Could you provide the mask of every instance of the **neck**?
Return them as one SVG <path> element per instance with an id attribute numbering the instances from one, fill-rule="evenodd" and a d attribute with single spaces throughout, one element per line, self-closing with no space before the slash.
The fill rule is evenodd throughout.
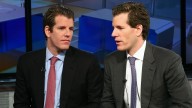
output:
<path id="1" fill-rule="evenodd" d="M 130 49 L 131 50 L 126 51 L 130 54 L 129 55 L 133 56 L 142 46 L 145 40 L 142 39 L 142 40 L 136 42 Z"/>
<path id="2" fill-rule="evenodd" d="M 53 56 L 57 56 L 58 54 L 62 52 L 62 50 L 59 50 L 54 47 L 47 45 L 47 47 L 49 50 L 53 55 Z"/>

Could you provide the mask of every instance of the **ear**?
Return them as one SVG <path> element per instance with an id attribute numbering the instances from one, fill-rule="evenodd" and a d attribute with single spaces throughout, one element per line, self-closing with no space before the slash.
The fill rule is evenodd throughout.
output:
<path id="1" fill-rule="evenodd" d="M 137 37 L 142 36 L 143 26 L 140 24 L 139 24 L 135 27 L 136 29 L 136 35 Z"/>
<path id="2" fill-rule="evenodd" d="M 50 32 L 51 34 L 50 30 L 50 27 L 49 26 L 45 26 L 44 31 L 47 38 L 50 37 Z"/>

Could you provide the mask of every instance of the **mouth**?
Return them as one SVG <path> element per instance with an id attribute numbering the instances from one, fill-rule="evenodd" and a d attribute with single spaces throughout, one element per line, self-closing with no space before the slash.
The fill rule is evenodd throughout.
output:
<path id="1" fill-rule="evenodd" d="M 70 40 L 61 40 L 62 43 L 66 44 L 70 44 Z"/>
<path id="2" fill-rule="evenodd" d="M 119 45 L 123 42 L 121 41 L 115 40 L 116 44 L 117 45 Z"/>

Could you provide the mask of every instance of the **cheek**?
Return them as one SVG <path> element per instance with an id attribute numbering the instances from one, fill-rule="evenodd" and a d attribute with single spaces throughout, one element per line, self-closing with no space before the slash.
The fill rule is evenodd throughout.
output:
<path id="1" fill-rule="evenodd" d="M 71 38 L 73 36 L 73 32 L 71 32 L 70 34 Z"/>
<path id="2" fill-rule="evenodd" d="M 126 40 L 130 41 L 134 40 L 136 35 L 135 36 L 134 30 L 127 30 L 124 34 L 126 35 L 124 36 L 126 39 Z"/>
<path id="3" fill-rule="evenodd" d="M 58 35 L 52 35 L 51 39 L 53 42 L 53 43 L 57 44 L 55 43 L 59 42 L 59 38 Z"/>
<path id="4" fill-rule="evenodd" d="M 124 33 L 122 37 L 125 43 L 129 43 L 130 39 L 131 39 L 131 35 L 127 32 L 125 33 Z"/>

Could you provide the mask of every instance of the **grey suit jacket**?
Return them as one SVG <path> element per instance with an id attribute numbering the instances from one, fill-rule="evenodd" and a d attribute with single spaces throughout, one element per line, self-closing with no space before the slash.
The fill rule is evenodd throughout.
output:
<path id="1" fill-rule="evenodd" d="M 192 108 L 192 92 L 191 88 L 189 84 L 183 68 L 180 56 L 169 50 L 155 46 L 154 46 L 149 43 L 147 43 L 145 51 L 143 65 L 142 70 L 141 93 L 141 108 Z M 104 108 L 124 108 L 124 93 L 126 66 L 126 61 L 127 59 L 125 50 L 124 52 L 117 51 L 113 53 L 106 57 L 105 61 L 105 65 L 104 84 L 103 96 L 101 100 L 101 107 Z"/>

